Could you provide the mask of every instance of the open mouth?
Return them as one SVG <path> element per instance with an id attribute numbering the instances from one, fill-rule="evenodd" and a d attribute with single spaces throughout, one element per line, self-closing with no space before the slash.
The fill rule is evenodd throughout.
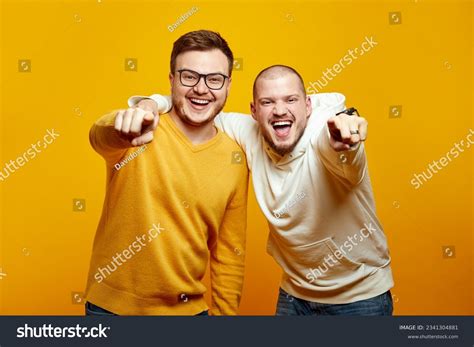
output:
<path id="1" fill-rule="evenodd" d="M 271 123 L 276 135 L 279 137 L 287 137 L 290 132 L 293 122 L 289 120 L 278 120 L 280 121 L 275 121 Z"/>
<path id="2" fill-rule="evenodd" d="M 187 98 L 191 105 L 195 108 L 199 109 L 203 109 L 207 107 L 211 102 L 211 100 L 205 99 L 193 98 L 193 97 L 191 98 Z"/>

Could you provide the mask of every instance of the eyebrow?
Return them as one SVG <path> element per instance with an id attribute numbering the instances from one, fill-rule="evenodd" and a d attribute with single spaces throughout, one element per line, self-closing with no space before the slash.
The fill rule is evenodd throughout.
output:
<path id="1" fill-rule="evenodd" d="M 286 99 L 288 99 L 292 97 L 299 97 L 297 98 L 302 97 L 298 94 L 289 94 L 291 95 L 287 95 L 281 98 Z M 259 101 L 266 100 L 272 100 L 272 101 L 276 99 L 272 97 L 261 97 L 257 100 Z"/>
<path id="2" fill-rule="evenodd" d="M 205 75 L 214 74 L 221 74 L 227 76 L 227 74 L 223 72 L 218 71 L 218 72 L 203 73 L 192 69 L 191 68 L 183 67 L 181 68 L 176 68 L 176 71 L 181 70 L 187 70 L 195 72 L 201 74 Z"/>

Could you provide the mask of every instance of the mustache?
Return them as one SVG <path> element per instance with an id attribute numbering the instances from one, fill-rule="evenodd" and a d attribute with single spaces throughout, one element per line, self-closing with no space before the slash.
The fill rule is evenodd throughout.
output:
<path id="1" fill-rule="evenodd" d="M 269 121 L 270 124 L 274 122 L 281 121 L 291 121 L 292 123 L 296 122 L 296 117 L 290 113 L 289 113 L 284 116 L 279 116 L 270 118 Z"/>

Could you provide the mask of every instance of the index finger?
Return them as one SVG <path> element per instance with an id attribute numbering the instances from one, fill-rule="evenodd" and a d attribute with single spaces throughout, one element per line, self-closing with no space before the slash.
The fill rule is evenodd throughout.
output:
<path id="1" fill-rule="evenodd" d="M 133 113 L 134 113 L 131 123 L 130 130 L 131 134 L 137 136 L 141 134 L 142 126 L 143 122 L 144 124 L 144 119 L 147 114 L 147 112 L 142 109 L 138 108 L 136 108 Z"/>

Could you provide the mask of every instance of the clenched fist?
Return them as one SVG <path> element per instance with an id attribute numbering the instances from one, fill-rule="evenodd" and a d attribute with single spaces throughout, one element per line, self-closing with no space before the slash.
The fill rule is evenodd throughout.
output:
<path id="1" fill-rule="evenodd" d="M 328 119 L 327 124 L 330 135 L 330 144 L 333 149 L 337 151 L 342 151 L 347 150 L 365 140 L 367 136 L 367 131 L 368 123 L 365 118 L 357 116 L 353 116 L 346 113 L 340 113 Z"/>
<path id="2" fill-rule="evenodd" d="M 151 109 L 139 104 L 135 107 L 118 111 L 116 115 L 114 128 L 119 132 L 121 137 L 129 141 L 134 146 L 139 146 L 151 142 L 154 136 L 154 132 L 158 126 L 159 116 L 153 114 L 152 109 Z"/>

